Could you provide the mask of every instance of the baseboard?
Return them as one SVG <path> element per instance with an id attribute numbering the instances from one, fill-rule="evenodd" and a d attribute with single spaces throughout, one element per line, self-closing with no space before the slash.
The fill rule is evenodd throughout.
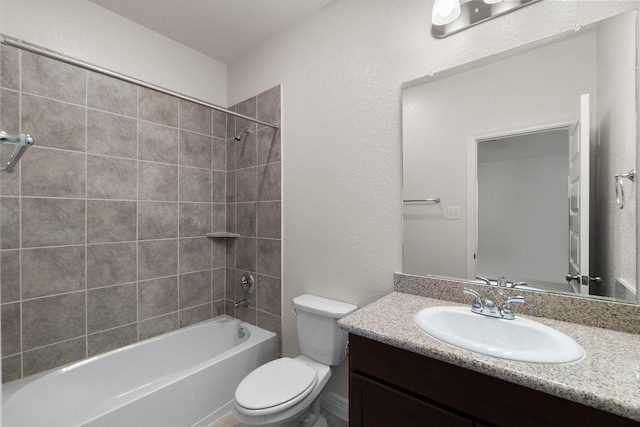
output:
<path id="1" fill-rule="evenodd" d="M 335 393 L 331 392 L 323 392 L 321 396 L 320 405 L 322 407 L 334 414 L 337 417 L 346 422 L 348 422 L 349 416 L 349 400 Z"/>

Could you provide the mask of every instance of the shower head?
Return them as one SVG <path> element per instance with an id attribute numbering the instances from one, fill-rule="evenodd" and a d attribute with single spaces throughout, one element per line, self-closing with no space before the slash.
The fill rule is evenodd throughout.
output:
<path id="1" fill-rule="evenodd" d="M 242 137 L 246 134 L 247 135 L 251 133 L 251 128 L 247 128 L 242 132 L 235 136 L 235 138 L 237 141 L 241 141 Z"/>

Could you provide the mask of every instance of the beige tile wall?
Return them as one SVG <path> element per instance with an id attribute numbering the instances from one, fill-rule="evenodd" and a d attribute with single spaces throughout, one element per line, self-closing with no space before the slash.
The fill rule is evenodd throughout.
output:
<path id="1" fill-rule="evenodd" d="M 279 333 L 280 329 L 280 134 L 270 128 L 251 125 L 254 132 L 240 143 L 233 139 L 236 131 L 249 125 L 206 107 L 3 45 L 1 49 L 0 126 L 9 133 L 30 132 L 36 140 L 13 175 L 0 174 L 0 256 L 2 295 L 2 333 L 3 381 L 15 379 L 170 331 L 226 312 Z M 280 123 L 280 88 L 275 88 L 233 107 L 238 111 L 274 123 Z M 237 284 L 243 271 L 252 272 L 258 284 L 248 309 L 234 313 L 232 302 L 242 296 Z M 226 230 L 241 233 L 238 239 L 209 239 L 205 233 Z M 2 148 L 4 160 L 12 147 Z"/>

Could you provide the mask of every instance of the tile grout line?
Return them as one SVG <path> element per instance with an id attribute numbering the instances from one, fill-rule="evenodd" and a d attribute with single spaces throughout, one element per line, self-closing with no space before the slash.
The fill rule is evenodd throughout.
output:
<path id="1" fill-rule="evenodd" d="M 229 214 L 229 210 L 227 196 L 227 191 L 229 183 L 229 158 L 230 154 L 228 138 L 229 117 L 225 114 L 225 124 L 224 128 L 225 142 L 224 148 L 225 176 L 224 183 L 225 181 L 224 192 L 224 230 L 228 230 Z M 223 313 L 226 314 L 227 289 L 226 282 L 227 284 L 227 272 L 229 260 L 228 247 L 230 243 L 229 239 L 225 239 L 225 248 L 224 265 L 225 267 L 223 279 Z"/>
<path id="2" fill-rule="evenodd" d="M 177 277 L 176 282 L 176 286 L 177 302 L 176 300 L 178 322 L 177 329 L 180 329 L 181 318 L 180 309 L 180 290 L 181 286 L 180 271 L 181 264 L 180 259 L 180 243 L 181 235 L 180 230 L 181 208 L 181 181 L 182 161 L 181 156 L 183 136 L 181 127 L 182 111 L 182 103 L 180 99 L 176 99 L 178 106 L 178 115 L 177 119 L 178 123 L 178 145 L 177 162 L 178 166 L 177 185 L 177 197 L 178 201 L 177 220 L 177 246 L 176 273 Z"/>
<path id="3" fill-rule="evenodd" d="M 18 221 L 19 231 L 19 240 L 18 245 L 19 249 L 18 253 L 19 277 L 20 321 L 20 378 L 24 378 L 24 331 L 23 300 L 22 296 L 23 292 L 22 287 L 22 249 L 23 243 L 22 234 L 22 166 L 20 163 L 19 168 L 18 184 L 19 206 L 19 217 Z M 23 113 L 22 108 L 22 91 L 23 87 L 22 58 L 22 50 L 18 50 L 18 68 L 19 118 L 19 129 L 22 131 L 23 122 L 22 117 Z"/>
<path id="4" fill-rule="evenodd" d="M 213 178 L 213 150 L 215 138 L 213 127 L 213 110 L 209 109 L 211 116 L 211 186 L 211 215 L 209 215 L 209 231 L 213 233 L 213 227 L 214 221 L 213 217 L 215 212 L 214 206 L 213 187 L 214 189 Z M 211 260 L 209 275 L 209 319 L 213 318 L 213 306 L 215 302 L 213 287 L 213 247 L 216 243 L 211 239 Z M 227 152 L 225 151 L 224 155 L 226 156 Z M 226 162 L 225 164 L 225 170 L 226 168 Z"/>
<path id="5" fill-rule="evenodd" d="M 88 72 L 84 71 L 85 81 L 85 107 L 84 105 L 85 121 L 84 125 L 85 135 L 84 153 L 85 161 L 85 187 L 84 191 L 85 205 L 85 223 L 84 262 L 84 277 L 85 281 L 84 285 L 85 307 L 85 359 L 89 354 L 89 341 L 88 337 L 89 333 L 88 323 L 89 317 L 88 294 L 88 256 L 87 252 L 88 238 L 88 162 L 88 115 L 87 111 L 88 103 Z"/>
<path id="6" fill-rule="evenodd" d="M 135 282 L 136 318 L 136 342 L 140 342 L 140 324 L 139 301 L 139 245 L 140 239 L 139 222 L 140 192 L 140 146 L 139 142 L 140 136 L 140 91 L 138 85 L 135 86 L 136 98 L 136 243 L 136 278 Z"/>
<path id="7" fill-rule="evenodd" d="M 233 138 L 230 143 L 233 148 L 233 162 L 234 190 L 233 205 L 234 203 L 233 216 L 233 231 L 237 233 L 237 212 L 238 190 L 237 158 L 237 145 Z M 237 301 L 236 288 L 234 281 L 236 275 L 235 272 L 237 268 L 237 262 L 239 247 L 239 239 L 235 240 L 234 249 L 233 269 L 234 273 L 230 279 L 232 284 L 233 294 L 232 302 Z M 233 135 L 237 135 L 237 118 L 234 117 L 233 122 Z M 236 313 L 234 309 L 233 317 L 236 317 Z M 234 111 L 237 110 L 234 106 Z"/>
<path id="8" fill-rule="evenodd" d="M 257 203 L 259 199 L 259 190 L 260 192 L 259 177 L 257 137 L 258 133 L 258 128 L 256 125 L 255 133 L 256 137 L 255 138 L 255 174 L 254 183 L 256 191 L 254 205 L 255 203 L 256 214 L 255 223 L 254 223 L 256 235 L 254 246 L 254 258 L 256 262 L 255 268 L 256 270 L 256 285 L 258 285 L 257 281 L 259 261 L 258 260 L 259 250 L 258 252 L 257 225 Z M 257 308 L 258 304 L 258 296 L 256 290 L 255 301 L 254 313 L 255 317 L 254 320 L 254 324 L 257 325 L 258 312 Z M 254 103 L 253 108 L 254 115 L 257 119 L 258 113 L 258 100 L 257 96 L 253 97 L 254 101 L 251 101 Z"/>

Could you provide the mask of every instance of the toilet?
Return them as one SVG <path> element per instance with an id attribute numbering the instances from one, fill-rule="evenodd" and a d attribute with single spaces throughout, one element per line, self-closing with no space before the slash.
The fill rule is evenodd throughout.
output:
<path id="1" fill-rule="evenodd" d="M 295 358 L 280 358 L 263 365 L 254 370 L 241 381 L 236 390 L 234 399 L 233 414 L 238 421 L 254 426 L 270 426 L 287 427 L 291 426 L 318 427 L 327 427 L 326 419 L 319 413 L 319 395 L 331 375 L 331 367 L 339 364 L 346 359 L 345 349 L 347 340 L 347 333 L 338 328 L 337 320 L 357 309 L 355 305 L 312 295 L 302 295 L 293 299 L 301 355 Z"/>

